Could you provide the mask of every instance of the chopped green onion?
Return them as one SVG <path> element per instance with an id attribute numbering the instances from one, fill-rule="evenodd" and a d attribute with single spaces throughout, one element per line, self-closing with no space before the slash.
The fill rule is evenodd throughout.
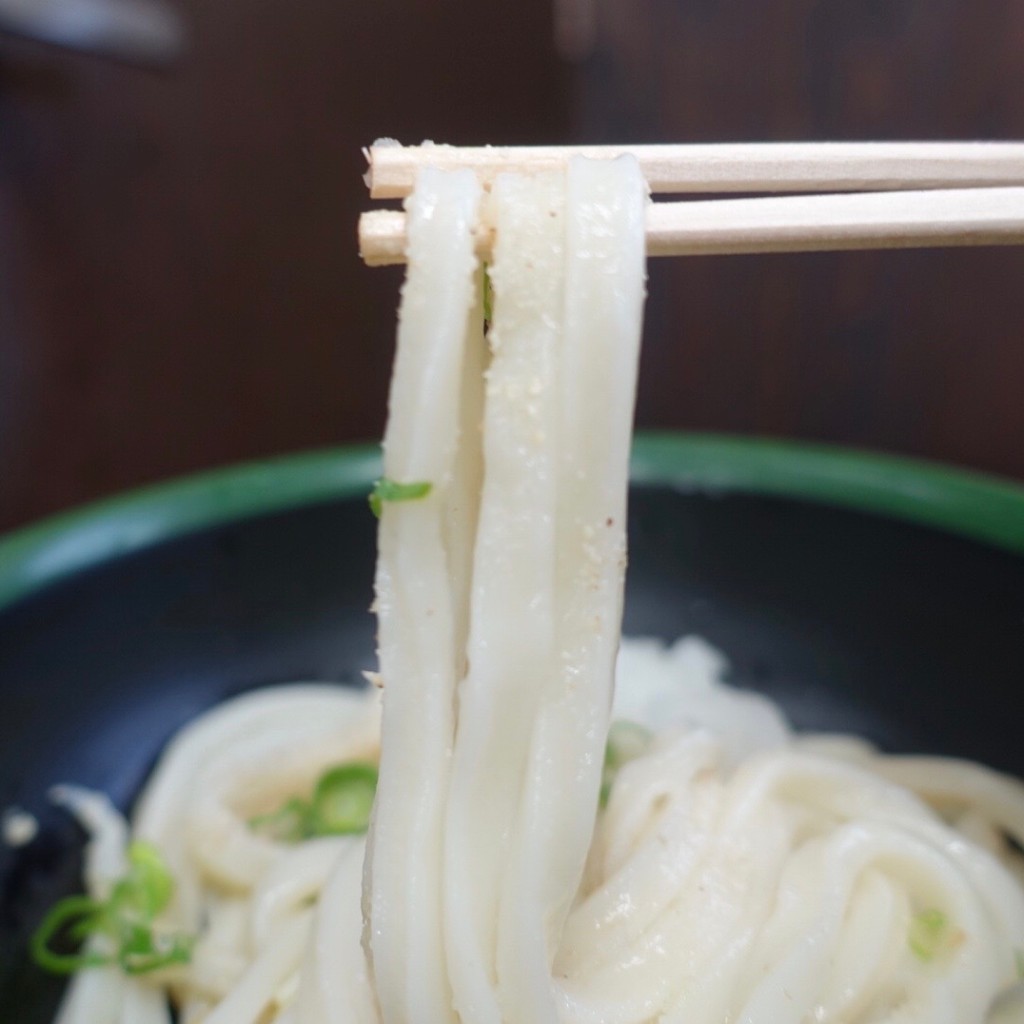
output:
<path id="1" fill-rule="evenodd" d="M 175 964 L 189 962 L 193 944 L 191 937 L 155 934 L 152 929 L 142 925 L 133 925 L 127 924 L 123 931 L 117 960 L 123 971 L 128 974 L 135 975 L 145 973 Z"/>
<path id="2" fill-rule="evenodd" d="M 368 500 L 372 511 L 376 517 L 380 517 L 384 502 L 398 502 L 416 500 L 426 497 L 432 491 L 432 484 L 427 481 L 401 483 L 385 477 L 376 481 Z"/>
<path id="3" fill-rule="evenodd" d="M 310 805 L 299 798 L 288 799 L 278 810 L 249 819 L 249 824 L 252 829 L 272 839 L 283 842 L 296 842 L 308 837 L 310 830 Z"/>
<path id="4" fill-rule="evenodd" d="M 109 912 L 123 916 L 132 916 L 145 920 L 151 920 L 169 904 L 174 892 L 174 882 L 158 850 L 148 842 L 136 841 L 131 844 L 128 851 L 129 871 L 115 886 L 108 903 Z"/>
<path id="5" fill-rule="evenodd" d="M 483 266 L 482 277 L 482 295 L 483 317 L 485 327 L 489 326 L 493 318 L 493 287 L 490 276 L 488 272 L 488 266 L 485 262 Z"/>
<path id="6" fill-rule="evenodd" d="M 649 747 L 652 737 L 651 732 L 643 726 L 629 721 L 615 721 L 611 726 L 606 747 L 600 794 L 600 804 L 602 808 L 606 806 L 616 777 L 620 769 L 627 763 L 643 755 Z"/>
<path id="7" fill-rule="evenodd" d="M 128 850 L 129 871 L 114 886 L 109 898 L 103 902 L 81 895 L 68 897 L 58 902 L 45 917 L 29 943 L 32 956 L 40 967 L 58 974 L 69 974 L 88 967 L 118 964 L 127 974 L 140 974 L 191 959 L 192 939 L 186 936 L 164 934 L 154 929 L 155 918 L 169 905 L 174 889 L 173 879 L 156 847 L 143 842 L 133 842 Z M 104 935 L 109 941 L 111 952 L 86 951 L 74 954 L 57 953 L 52 946 L 61 936 L 77 942 Z"/>
<path id="8" fill-rule="evenodd" d="M 367 829 L 376 790 L 378 774 L 373 764 L 354 762 L 330 768 L 318 781 L 310 802 L 296 797 L 288 800 L 276 811 L 250 819 L 250 827 L 272 839 L 283 842 L 297 842 L 316 837 L 364 833 Z"/>
<path id="9" fill-rule="evenodd" d="M 104 905 L 82 894 L 62 899 L 50 909 L 30 940 L 30 952 L 37 965 L 55 974 L 72 974 L 83 968 L 108 964 L 113 960 L 111 956 L 88 952 L 67 954 L 55 952 L 52 948 L 53 942 L 64 932 L 77 940 L 95 931 L 103 915 Z"/>
<path id="10" fill-rule="evenodd" d="M 911 921 L 908 940 L 911 951 L 922 961 L 926 963 L 931 962 L 941 951 L 949 936 L 949 922 L 946 914 L 937 908 L 930 908 L 914 916 Z"/>
<path id="11" fill-rule="evenodd" d="M 354 763 L 335 768 L 324 775 L 317 784 L 312 801 L 313 826 L 317 835 L 340 835 L 366 832 L 368 827 L 378 779 L 377 768 L 368 764 Z"/>
<path id="12" fill-rule="evenodd" d="M 612 723 L 609 732 L 605 763 L 612 767 L 618 768 L 628 762 L 636 759 L 646 753 L 652 739 L 651 731 L 637 723 L 621 720 Z"/>

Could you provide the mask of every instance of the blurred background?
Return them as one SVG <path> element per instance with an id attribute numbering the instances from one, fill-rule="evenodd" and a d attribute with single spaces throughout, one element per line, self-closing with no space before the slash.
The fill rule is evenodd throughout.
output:
<path id="1" fill-rule="evenodd" d="M 117 490 L 237 460 L 380 436 L 393 340 L 397 271 L 364 269 L 357 256 L 354 225 L 366 201 L 360 148 L 379 136 L 457 143 L 1024 138 L 1024 3 L 1008 0 L 522 0 L 513 5 L 466 0 L 175 0 L 162 23 L 171 36 L 132 50 L 131 33 L 84 40 L 112 57 L 39 43 L 40 27 L 16 22 L 35 5 L 60 23 L 59 4 L 84 5 L 101 19 L 104 0 L 0 0 L 0 530 Z M 640 426 L 814 439 L 931 457 L 1024 479 L 1024 249 L 676 259 L 653 264 L 638 410 Z"/>

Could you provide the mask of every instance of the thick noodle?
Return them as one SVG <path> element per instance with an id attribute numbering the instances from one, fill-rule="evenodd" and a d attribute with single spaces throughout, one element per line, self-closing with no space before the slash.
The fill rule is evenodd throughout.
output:
<path id="1" fill-rule="evenodd" d="M 383 1021 L 436 1020 L 556 1019 L 549 968 L 562 922 L 580 878 L 594 824 L 621 608 L 628 443 L 642 312 L 644 183 L 633 160 L 606 164 L 574 163 L 568 175 L 499 178 L 490 200 L 498 239 L 491 273 L 496 307 L 483 412 L 483 485 L 463 489 L 468 522 L 455 532 L 448 500 L 454 483 L 479 477 L 478 423 L 457 411 L 481 407 L 479 361 L 474 382 L 463 371 L 466 333 L 476 350 L 471 227 L 476 195 L 471 177 L 427 173 L 409 207 L 410 248 L 385 449 L 385 474 L 399 481 L 430 480 L 433 488 L 427 499 L 385 507 L 381 525 L 377 594 L 381 672 L 385 688 L 381 781 L 367 864 L 370 950 Z M 444 272 L 460 283 L 441 288 L 436 274 Z M 441 220 L 447 194 L 455 224 Z M 454 594 L 469 595 L 460 617 Z"/>
<path id="2" fill-rule="evenodd" d="M 475 496 L 471 480 L 476 423 L 467 428 L 459 413 L 473 409 L 474 401 L 463 397 L 467 345 L 479 344 L 480 297 L 473 246 L 481 189 L 472 173 L 427 171 L 422 174 L 409 204 L 409 272 L 404 286 L 384 448 L 384 476 L 398 483 L 429 482 L 430 494 L 416 501 L 384 503 L 379 530 L 376 593 L 380 674 L 385 689 L 380 774 L 366 862 L 368 947 L 382 1020 L 396 1024 L 413 1020 L 436 1024 L 453 1019 L 443 940 L 441 879 L 449 761 L 455 723 L 454 681 L 464 668 L 466 608 L 457 596 L 467 591 L 469 562 L 459 549 L 472 546 Z M 481 387 L 479 374 L 464 387 Z"/>
<path id="3" fill-rule="evenodd" d="M 887 756 L 854 738 L 796 736 L 770 701 L 724 686 L 725 659 L 693 637 L 670 648 L 651 640 L 625 644 L 613 688 L 622 607 L 628 454 L 644 288 L 644 183 L 633 160 L 573 162 L 566 173 L 499 177 L 486 195 L 470 173 L 424 171 L 408 204 L 410 245 L 385 446 L 376 594 L 382 696 L 325 685 L 281 687 L 236 699 L 190 725 L 170 744 L 137 808 L 132 834 L 159 847 L 178 889 L 159 926 L 198 935 L 191 962 L 137 979 L 107 967 L 82 973 L 68 993 L 58 1024 L 169 1024 L 168 992 L 183 1024 L 1019 1024 L 1024 1020 L 1024 785 L 995 772 L 949 759 Z M 251 827 L 251 819 L 311 793 L 324 770 L 351 761 L 380 762 L 370 833 L 281 842 Z M 128 825 L 105 799 L 67 787 L 56 794 L 93 834 L 85 869 L 89 892 L 103 899 L 127 865 Z M 483 228 L 494 230 L 494 318 L 484 338 L 485 279 L 473 250 Z"/>

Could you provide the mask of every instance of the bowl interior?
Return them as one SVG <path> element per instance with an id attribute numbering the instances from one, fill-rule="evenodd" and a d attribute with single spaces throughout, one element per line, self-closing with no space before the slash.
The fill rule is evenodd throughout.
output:
<path id="1" fill-rule="evenodd" d="M 18 851 L 0 846 L 0 1020 L 49 1024 L 60 986 L 26 962 L 25 940 L 49 903 L 76 887 L 81 834 L 64 816 L 46 807 L 45 791 L 63 780 L 105 790 L 127 808 L 166 739 L 197 712 L 240 690 L 283 680 L 329 679 L 355 683 L 373 660 L 373 621 L 369 612 L 376 526 L 362 497 L 346 497 L 222 523 L 101 563 L 42 589 L 0 611 L 0 809 L 14 803 L 38 815 L 43 827 L 37 840 Z M 778 698 L 799 727 L 861 733 L 892 750 L 938 752 L 975 758 L 1024 775 L 1024 756 L 1009 710 L 1024 674 L 1024 555 L 927 526 L 810 501 L 738 492 L 715 494 L 644 483 L 632 490 L 625 632 L 667 638 L 697 632 L 722 649 L 731 660 L 733 680 Z"/>

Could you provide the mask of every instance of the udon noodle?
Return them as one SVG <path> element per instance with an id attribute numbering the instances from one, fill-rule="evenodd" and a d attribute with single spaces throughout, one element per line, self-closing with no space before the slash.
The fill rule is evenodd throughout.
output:
<path id="1" fill-rule="evenodd" d="M 947 760 L 882 755 L 858 739 L 795 736 L 769 701 L 725 686 L 723 660 L 698 640 L 626 642 L 619 656 L 629 439 L 643 303 L 645 186 L 634 161 L 574 161 L 565 174 L 501 177 L 486 195 L 470 172 L 424 171 L 408 205 L 410 246 L 385 442 L 376 595 L 380 690 L 297 684 L 248 694 L 206 714 L 171 742 L 136 808 L 131 828 L 103 798 L 66 788 L 60 795 L 91 830 L 86 886 L 101 899 L 125 872 L 129 835 L 158 848 L 177 886 L 160 925 L 198 937 L 189 962 L 135 977 L 106 965 L 81 972 L 65 1000 L 59 1024 L 169 1024 L 171 999 L 183 1024 L 639 1024 L 656 1021 L 690 1024 L 964 1024 L 1023 1019 L 1014 986 L 1024 966 L 1024 786 L 983 768 Z M 286 842 L 253 827 L 252 820 L 309 791 L 330 766 L 369 761 L 380 767 L 370 832 Z M 482 227 L 496 232 L 489 286 L 473 250 Z M 485 325 L 485 290 L 494 291 L 494 320 Z"/>

